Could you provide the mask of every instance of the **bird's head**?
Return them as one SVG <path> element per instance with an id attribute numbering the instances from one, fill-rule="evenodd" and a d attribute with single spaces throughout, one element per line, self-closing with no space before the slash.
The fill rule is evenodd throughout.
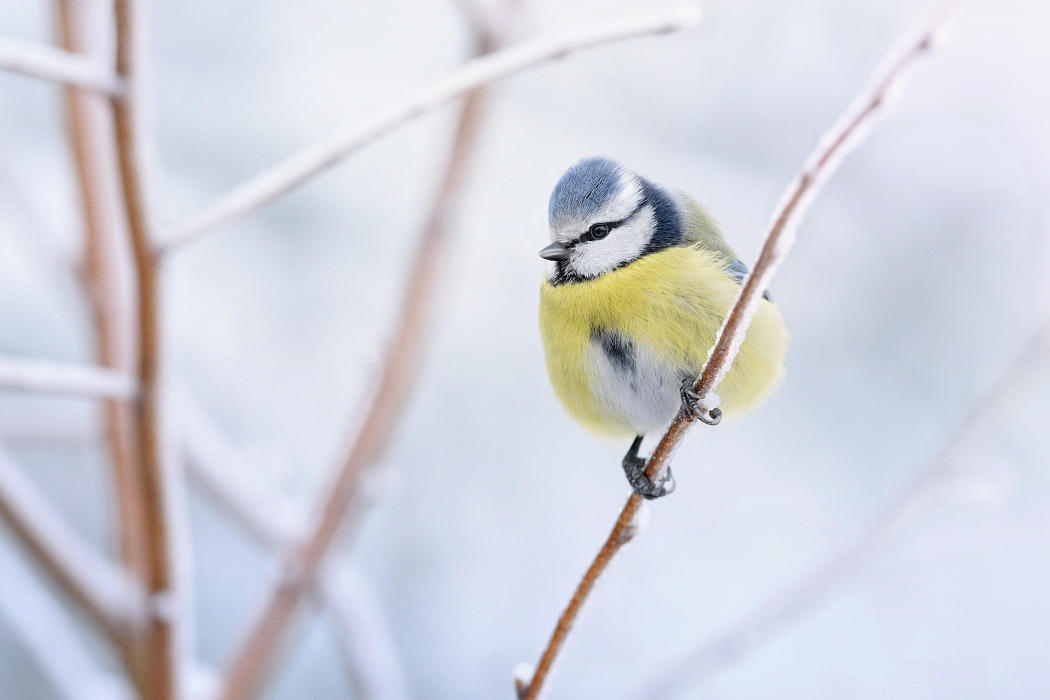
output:
<path id="1" fill-rule="evenodd" d="M 552 243 L 540 251 L 540 256 L 552 262 L 547 277 L 552 284 L 585 281 L 622 267 L 646 254 L 679 243 L 682 237 L 678 207 L 672 195 L 662 188 L 607 158 L 591 157 L 580 161 L 569 168 L 555 186 L 549 205 L 549 221 Z"/>

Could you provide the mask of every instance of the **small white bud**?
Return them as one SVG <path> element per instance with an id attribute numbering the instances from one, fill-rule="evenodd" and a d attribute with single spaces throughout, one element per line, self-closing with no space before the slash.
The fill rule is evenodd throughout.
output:
<path id="1" fill-rule="evenodd" d="M 528 689 L 534 675 L 535 670 L 533 664 L 526 662 L 520 662 L 514 665 L 512 672 L 516 691 L 518 699 L 523 698 Z"/>

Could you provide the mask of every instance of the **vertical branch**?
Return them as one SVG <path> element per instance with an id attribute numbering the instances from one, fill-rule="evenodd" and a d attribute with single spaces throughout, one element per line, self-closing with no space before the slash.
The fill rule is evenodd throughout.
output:
<path id="1" fill-rule="evenodd" d="M 469 93 L 464 102 L 457 125 L 451 157 L 416 252 L 395 334 L 386 354 L 379 386 L 375 393 L 362 426 L 327 498 L 315 529 L 290 554 L 284 563 L 285 575 L 231 666 L 223 694 L 225 700 L 245 699 L 253 696 L 272 665 L 271 660 L 287 626 L 291 623 L 304 597 L 309 591 L 324 557 L 357 495 L 362 475 L 381 458 L 398 423 L 414 383 L 427 340 L 441 270 L 450 241 L 453 219 L 461 199 L 463 187 L 479 134 L 487 101 L 487 91 L 482 88 Z"/>
<path id="2" fill-rule="evenodd" d="M 83 276 L 95 328 L 96 357 L 101 365 L 135 375 L 135 315 L 129 255 L 124 237 L 126 227 L 121 210 L 116 149 L 108 100 L 92 91 L 67 85 L 65 92 L 67 121 L 85 229 Z M 119 517 L 119 534 L 123 560 L 133 575 L 144 581 L 146 569 L 146 544 L 144 539 L 142 489 L 140 484 L 132 407 L 126 400 L 107 400 L 104 404 L 105 436 L 113 467 Z M 90 54 L 96 51 L 98 42 L 92 36 L 92 23 L 103 7 L 98 0 L 58 0 L 57 6 L 61 43 L 68 52 Z"/>
<path id="3" fill-rule="evenodd" d="M 176 693 L 173 580 L 171 544 L 167 519 L 165 451 L 161 410 L 160 262 L 153 253 L 154 222 L 146 184 L 150 171 L 147 155 L 143 93 L 146 14 L 144 0 L 115 0 L 117 74 L 126 86 L 125 94 L 112 98 L 112 103 L 123 199 L 133 253 L 138 307 L 138 354 L 137 367 L 140 389 L 135 416 L 140 459 L 147 588 L 154 598 L 155 610 L 142 646 L 143 659 L 136 680 L 142 695 L 150 700 L 174 700 Z"/>

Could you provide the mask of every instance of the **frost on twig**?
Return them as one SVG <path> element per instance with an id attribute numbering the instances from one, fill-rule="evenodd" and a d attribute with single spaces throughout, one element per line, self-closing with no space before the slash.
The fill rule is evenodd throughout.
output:
<path id="1" fill-rule="evenodd" d="M 24 474 L 14 458 L 0 445 L 0 515 L 67 593 L 79 603 L 116 641 L 143 627 L 148 616 L 148 604 L 144 591 L 121 567 L 108 561 L 94 551 L 65 521 L 46 498 Z"/>
<path id="2" fill-rule="evenodd" d="M 339 130 L 316 144 L 307 147 L 235 188 L 189 221 L 168 233 L 159 245 L 161 252 L 167 252 L 199 237 L 211 230 L 271 202 L 336 164 L 359 148 L 409 120 L 478 88 L 539 64 L 591 46 L 642 35 L 672 31 L 694 25 L 699 14 L 695 6 L 687 5 L 595 22 L 578 28 L 526 41 L 470 61 L 432 85 L 427 86 Z"/>
<path id="3" fill-rule="evenodd" d="M 108 95 L 118 95 L 122 90 L 122 83 L 115 73 L 107 69 L 98 61 L 49 46 L 10 37 L 0 37 L 0 69 L 11 71 L 42 79 L 95 90 Z"/>
<path id="4" fill-rule="evenodd" d="M 0 612 L 0 616 L 17 634 L 19 642 L 57 695 L 64 700 L 131 700 L 136 696 L 122 675 L 103 669 L 98 656 L 92 653 L 91 642 L 79 628 L 74 618 L 41 582 L 34 576 L 9 543 L 0 541 Z"/>
<path id="5" fill-rule="evenodd" d="M 137 394 L 137 383 L 135 378 L 122 371 L 94 365 L 67 363 L 44 359 L 29 359 L 0 356 L 0 389 L 5 389 L 36 393 L 105 398 L 130 399 Z"/>
<path id="6" fill-rule="evenodd" d="M 733 625 L 685 654 L 673 663 L 653 674 L 630 696 L 632 700 L 663 700 L 674 697 L 738 662 L 796 623 L 817 611 L 913 526 L 943 495 L 951 493 L 952 486 L 966 479 L 968 465 L 984 451 L 1009 417 L 1018 400 L 1031 387 L 1034 376 L 1046 368 L 1050 354 L 1050 322 L 1045 322 L 1030 338 L 1023 349 L 959 424 L 936 458 L 920 471 L 910 486 L 884 508 L 856 538 L 825 562 L 779 595 Z"/>
<path id="7" fill-rule="evenodd" d="M 743 281 L 737 298 L 720 328 L 704 369 L 694 388 L 705 411 L 714 408 L 715 390 L 729 368 L 742 343 L 757 305 L 776 271 L 791 249 L 797 229 L 806 210 L 846 154 L 862 141 L 893 96 L 900 92 L 905 74 L 918 58 L 931 50 L 936 34 L 947 17 L 946 8 L 955 3 L 942 3 L 919 24 L 919 31 L 908 32 L 898 48 L 891 51 L 870 82 L 831 129 L 826 132 L 798 175 L 785 192 L 765 234 L 758 258 Z M 610 561 L 624 544 L 642 500 L 637 494 L 632 494 L 603 546 L 582 579 L 568 605 L 560 617 L 537 666 L 537 670 L 523 700 L 535 700 L 586 599 Z M 647 463 L 646 476 L 653 479 L 664 471 L 676 449 L 696 419 L 681 412 L 660 440 Z"/>

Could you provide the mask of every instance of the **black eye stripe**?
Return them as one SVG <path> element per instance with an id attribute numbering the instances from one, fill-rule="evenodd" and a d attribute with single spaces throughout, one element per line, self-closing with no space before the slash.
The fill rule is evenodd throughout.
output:
<path id="1" fill-rule="evenodd" d="M 625 217 L 617 221 L 596 223 L 586 232 L 570 245 L 574 245 L 581 242 L 590 242 L 594 240 L 599 240 L 606 237 L 616 229 L 628 223 L 649 203 L 644 197 L 640 203 Z M 608 232 L 601 236 L 595 237 L 592 232 L 596 226 L 604 226 L 608 227 Z"/>

